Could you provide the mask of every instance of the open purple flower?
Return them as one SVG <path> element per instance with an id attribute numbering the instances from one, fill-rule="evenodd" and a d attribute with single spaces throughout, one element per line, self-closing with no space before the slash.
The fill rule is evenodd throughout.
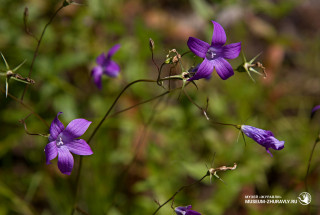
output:
<path id="1" fill-rule="evenodd" d="M 175 211 L 177 215 L 202 215 L 198 212 L 190 209 L 193 207 L 190 205 L 188 206 L 180 206 L 175 208 Z"/>
<path id="2" fill-rule="evenodd" d="M 71 121 L 65 129 L 64 126 L 57 117 L 63 112 L 59 112 L 56 117 L 52 122 L 50 127 L 50 131 L 49 142 L 45 147 L 46 161 L 47 164 L 51 164 L 51 160 L 58 156 L 58 167 L 63 174 L 70 175 L 74 164 L 74 160 L 71 153 L 81 155 L 89 155 L 93 154 L 92 150 L 85 140 L 81 139 L 76 139 L 84 134 L 88 128 L 91 122 L 84 119 L 76 119 Z"/>
<path id="3" fill-rule="evenodd" d="M 242 132 L 247 136 L 250 138 L 251 138 L 259 144 L 266 148 L 266 151 L 272 156 L 271 151 L 270 153 L 269 148 L 271 148 L 275 150 L 280 150 L 284 148 L 284 141 L 280 141 L 274 137 L 273 133 L 270 131 L 265 130 L 261 129 L 246 125 L 242 125 L 241 128 Z"/>
<path id="4" fill-rule="evenodd" d="M 97 87 L 100 89 L 102 88 L 102 76 L 103 74 L 107 75 L 111 77 L 115 77 L 118 76 L 120 69 L 119 65 L 110 58 L 117 52 L 120 47 L 120 44 L 117 44 L 110 49 L 107 55 L 104 53 L 100 54 L 97 58 L 96 60 L 97 66 L 96 66 L 92 69 L 91 76 L 92 76 Z"/>
<path id="5" fill-rule="evenodd" d="M 198 70 L 194 76 L 189 79 L 189 81 L 196 80 L 203 78 L 210 78 L 214 68 L 220 77 L 225 80 L 232 76 L 234 72 L 230 64 L 226 59 L 232 59 L 237 58 L 239 54 L 241 49 L 241 44 L 240 42 L 227 45 L 223 46 L 226 42 L 226 35 L 224 30 L 220 24 L 212 20 L 214 27 L 214 32 L 213 32 L 211 45 L 199 39 L 193 37 L 189 37 L 187 44 L 190 50 L 199 57 L 204 58 L 203 62 L 200 65 Z"/>

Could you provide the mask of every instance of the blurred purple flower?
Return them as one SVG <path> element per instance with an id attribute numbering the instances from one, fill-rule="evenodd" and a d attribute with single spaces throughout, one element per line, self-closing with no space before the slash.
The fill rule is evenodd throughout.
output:
<path id="1" fill-rule="evenodd" d="M 242 132 L 247 136 L 250 138 L 251 138 L 259 144 L 266 148 L 266 151 L 272 156 L 271 151 L 270 153 L 269 148 L 271 148 L 275 150 L 280 150 L 284 148 L 284 141 L 280 141 L 274 137 L 273 133 L 270 131 L 265 130 L 261 129 L 246 125 L 242 125 L 241 128 Z"/>
<path id="2" fill-rule="evenodd" d="M 314 107 L 311 111 L 311 117 L 309 118 L 312 118 L 316 112 L 317 111 L 320 109 L 320 105 L 318 105 Z"/>
<path id="3" fill-rule="evenodd" d="M 202 215 L 198 212 L 190 209 L 193 207 L 190 205 L 188 206 L 180 206 L 175 208 L 175 211 L 177 215 Z"/>
<path id="4" fill-rule="evenodd" d="M 115 77 L 118 76 L 120 69 L 119 65 L 110 58 L 117 52 L 120 47 L 120 44 L 116 44 L 116 45 L 112 47 L 109 51 L 107 55 L 104 53 L 100 54 L 97 58 L 96 60 L 97 66 L 96 66 L 92 69 L 91 76 L 92 76 L 97 87 L 100 89 L 102 88 L 102 76 L 103 74 L 107 75 L 111 77 Z"/>
<path id="5" fill-rule="evenodd" d="M 241 49 L 241 44 L 240 42 L 227 45 L 223 46 L 226 42 L 226 35 L 224 30 L 220 24 L 212 20 L 214 27 L 214 32 L 213 32 L 211 45 L 199 39 L 193 37 L 189 37 L 187 44 L 190 50 L 195 54 L 200 57 L 204 59 L 195 75 L 189 79 L 189 81 L 196 80 L 203 78 L 210 78 L 212 73 L 215 68 L 219 76 L 224 80 L 225 80 L 232 76 L 234 72 L 230 64 L 226 59 L 232 59 L 237 58 L 239 54 Z"/>
<path id="6" fill-rule="evenodd" d="M 57 117 L 63 112 L 59 112 L 56 117 L 52 122 L 50 127 L 50 131 L 49 142 L 45 147 L 46 161 L 47 164 L 51 164 L 51 160 L 58 156 L 58 167 L 63 174 L 70 175 L 73 167 L 74 161 L 72 154 L 70 152 L 80 155 L 89 155 L 93 154 L 92 150 L 85 140 L 81 139 L 76 139 L 84 134 L 88 128 L 91 122 L 84 119 L 76 119 L 71 121 L 65 129 L 64 126 Z"/>

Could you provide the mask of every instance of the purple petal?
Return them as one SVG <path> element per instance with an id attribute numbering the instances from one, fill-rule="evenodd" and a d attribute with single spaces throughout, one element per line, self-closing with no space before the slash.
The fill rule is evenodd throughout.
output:
<path id="1" fill-rule="evenodd" d="M 89 155 L 93 154 L 93 153 L 90 147 L 85 140 L 81 139 L 77 140 L 73 140 L 69 142 L 66 144 L 65 145 L 69 150 L 71 153 L 79 155 Z"/>
<path id="2" fill-rule="evenodd" d="M 225 80 L 234 75 L 234 73 L 233 69 L 228 61 L 227 62 L 224 58 L 220 57 L 211 61 L 214 61 L 214 66 L 216 70 L 216 71 L 221 78 L 221 79 Z"/>
<path id="3" fill-rule="evenodd" d="M 280 141 L 274 137 L 273 133 L 270 131 L 265 130 L 261 129 L 246 125 L 242 125 L 241 128 L 242 132 L 246 135 L 251 138 L 259 144 L 266 148 L 266 151 L 272 156 L 271 151 L 270 153 L 269 148 L 275 149 L 276 150 L 280 150 L 284 148 L 284 141 Z"/>
<path id="4" fill-rule="evenodd" d="M 212 22 L 214 26 L 212 38 L 211 46 L 221 46 L 225 44 L 226 42 L 226 35 L 224 30 L 222 26 L 218 23 L 214 21 L 212 21 Z"/>
<path id="5" fill-rule="evenodd" d="M 102 88 L 102 80 L 103 68 L 101 66 L 97 66 L 93 68 L 92 71 L 91 75 L 92 75 L 95 85 L 100 89 Z"/>
<path id="6" fill-rule="evenodd" d="M 187 44 L 189 48 L 193 53 L 202 58 L 205 58 L 207 52 L 210 46 L 209 44 L 199 39 L 193 37 L 189 37 Z"/>
<path id="7" fill-rule="evenodd" d="M 114 77 L 118 76 L 120 69 L 119 65 L 115 62 L 111 60 L 110 61 L 106 66 L 104 72 L 107 75 L 111 77 Z"/>
<path id="8" fill-rule="evenodd" d="M 184 214 L 187 215 L 200 215 L 202 214 L 198 212 L 193 210 L 189 210 Z"/>
<path id="9" fill-rule="evenodd" d="M 269 149 L 267 147 L 266 150 L 270 155 L 272 158 L 273 156 Z"/>
<path id="10" fill-rule="evenodd" d="M 238 57 L 241 50 L 241 42 L 237 42 L 239 43 L 234 43 L 224 46 L 223 49 L 222 54 L 223 52 L 223 58 L 229 59 L 233 59 Z"/>
<path id="11" fill-rule="evenodd" d="M 63 113 L 61 112 L 60 111 L 52 122 L 49 130 L 50 131 L 49 142 L 51 142 L 57 139 L 58 135 L 64 130 L 64 126 L 60 121 L 58 118 L 59 115 Z"/>
<path id="12" fill-rule="evenodd" d="M 311 112 L 311 119 L 313 117 L 316 112 L 316 111 L 320 109 L 320 105 L 318 105 L 314 107 Z"/>
<path id="13" fill-rule="evenodd" d="M 270 136 L 274 136 L 272 132 L 267 130 L 265 130 L 251 126 L 247 125 L 243 125 L 242 124 L 241 129 L 246 135 L 247 136 L 255 140 L 255 141 L 259 142 L 264 139 Z"/>
<path id="14" fill-rule="evenodd" d="M 69 151 L 67 147 L 63 146 L 58 148 L 58 167 L 60 171 L 64 174 L 70 175 L 71 174 L 74 163 L 74 160 L 72 155 Z"/>
<path id="15" fill-rule="evenodd" d="M 266 138 L 265 141 L 265 145 L 271 147 L 269 148 L 273 148 L 275 150 L 280 150 L 284 148 L 284 141 L 280 141 L 274 137 L 272 136 L 270 136 Z"/>
<path id="16" fill-rule="evenodd" d="M 58 154 L 58 150 L 56 145 L 56 141 L 53 141 L 49 143 L 45 146 L 46 163 L 47 164 L 51 164 L 51 162 L 50 161 L 55 158 Z"/>
<path id="17" fill-rule="evenodd" d="M 200 65 L 198 70 L 194 76 L 189 79 L 188 80 L 188 81 L 197 80 L 202 78 L 206 78 L 210 77 L 210 76 L 213 71 L 214 66 L 213 61 L 210 61 L 206 59 L 204 59 L 202 63 Z"/>
<path id="18" fill-rule="evenodd" d="M 102 65 L 106 63 L 107 62 L 107 58 L 105 54 L 106 53 L 104 53 L 100 54 L 96 59 L 96 63 L 99 65 Z"/>
<path id="19" fill-rule="evenodd" d="M 117 44 L 115 45 L 109 50 L 107 58 L 110 60 L 110 59 L 115 53 L 116 52 L 119 50 L 120 46 L 120 44 Z"/>
<path id="20" fill-rule="evenodd" d="M 175 211 L 177 215 L 202 215 L 198 212 L 190 209 L 193 207 L 190 205 L 188 206 L 180 206 L 175 208 Z"/>
<path id="21" fill-rule="evenodd" d="M 78 138 L 79 137 L 83 135 L 86 131 L 92 122 L 89 121 L 85 119 L 75 119 L 70 122 L 63 133 L 63 138 L 70 139 Z"/>

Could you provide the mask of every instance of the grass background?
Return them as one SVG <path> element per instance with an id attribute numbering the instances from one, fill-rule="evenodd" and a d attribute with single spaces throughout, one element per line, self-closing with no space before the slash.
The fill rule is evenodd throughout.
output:
<path id="1" fill-rule="evenodd" d="M 186 89 L 195 102 L 204 107 L 209 97 L 209 114 L 212 119 L 225 123 L 246 124 L 272 131 L 278 139 L 285 141 L 285 148 L 280 151 L 272 151 L 274 157 L 270 157 L 261 146 L 249 139 L 237 141 L 238 132 L 235 128 L 210 125 L 198 109 L 184 96 L 176 92 L 111 118 L 104 123 L 92 142 L 93 156 L 85 157 L 81 179 L 80 196 L 78 202 L 80 208 L 90 214 L 152 214 L 157 207 L 156 201 L 162 203 L 183 185 L 190 184 L 203 177 L 215 153 L 214 166 L 239 164 L 237 170 L 219 173 L 225 184 L 215 178 L 211 184 L 208 177 L 201 183 L 184 190 L 176 196 L 174 206 L 192 204 L 194 209 L 204 214 L 307 214 L 308 207 L 297 204 L 244 204 L 245 195 L 278 195 L 285 199 L 296 199 L 299 194 L 305 191 L 304 179 L 311 150 L 319 131 L 319 115 L 310 121 L 310 112 L 313 106 L 319 104 L 320 87 L 319 82 L 320 28 L 319 1 L 287 0 L 283 1 L 255 0 L 241 1 L 185 0 L 163 1 L 149 0 L 92 0 L 80 2 L 83 6 L 71 5 L 63 9 L 48 28 L 41 44 L 31 78 L 37 82 L 27 92 L 24 101 L 50 124 L 59 111 L 63 112 L 60 119 L 66 126 L 73 118 L 85 118 L 93 122 L 82 139 L 87 139 L 122 88 L 129 82 L 143 78 L 156 78 L 158 72 L 152 62 L 148 44 L 150 36 L 155 42 L 155 61 L 160 65 L 170 49 L 176 48 L 181 54 L 189 49 L 186 44 L 189 35 L 210 42 L 212 34 L 211 20 L 217 20 L 224 28 L 227 35 L 227 43 L 242 42 L 242 49 L 249 59 L 262 52 L 258 60 L 266 66 L 268 75 L 266 79 L 256 76 L 256 83 L 252 82 L 246 74 L 238 73 L 226 81 L 221 80 L 215 72 L 210 81 L 202 80 L 197 81 L 198 89 L 190 85 Z M 0 214 L 70 214 L 74 196 L 74 185 L 79 156 L 75 155 L 75 167 L 70 177 L 59 173 L 55 160 L 52 165 L 46 165 L 43 150 L 48 141 L 42 137 L 27 135 L 19 121 L 27 116 L 30 112 L 0 92 Z M 21 0 L 1 0 L 0 13 L 0 48 L 12 69 L 26 58 L 27 62 L 17 73 L 27 76 L 37 42 L 24 32 L 23 16 L 24 8 L 29 7 L 28 27 L 37 38 L 53 13 L 61 5 L 61 1 Z M 103 77 L 103 88 L 100 92 L 91 81 L 90 71 L 95 64 L 95 57 L 118 43 L 122 46 L 113 59 L 121 65 L 121 74 L 117 79 Z M 156 83 L 140 83 L 129 89 L 115 107 L 115 112 L 165 92 Z M 319 198 L 319 148 L 316 148 L 311 165 L 309 180 L 309 191 L 312 196 L 311 214 L 317 214 Z M 48 128 L 32 114 L 26 121 L 29 130 L 34 133 L 48 133 Z M 8 92 L 20 99 L 25 84 L 10 80 Z M 185 69 L 202 60 L 189 54 L 182 58 L 182 63 Z M 161 209 L 158 214 L 175 214 L 168 204 Z M 230 61 L 234 69 L 242 62 L 240 57 Z M 0 87 L 4 89 L 5 79 L 0 77 Z M 137 160 L 125 171 L 135 155 Z M 168 74 L 171 66 L 165 66 L 164 73 Z M 173 86 L 179 87 L 181 83 L 176 81 Z M 2 62 L 0 68 L 5 71 L 5 66 Z M 177 67 L 173 72 L 180 73 Z"/>

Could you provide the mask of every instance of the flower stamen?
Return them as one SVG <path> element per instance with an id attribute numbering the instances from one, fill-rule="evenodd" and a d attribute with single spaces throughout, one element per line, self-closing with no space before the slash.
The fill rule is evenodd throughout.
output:
<path id="1" fill-rule="evenodd" d="M 216 56 L 217 55 L 216 50 L 212 47 L 210 47 L 207 52 L 206 54 L 206 58 L 209 60 L 213 60 Z"/>
<path id="2" fill-rule="evenodd" d="M 58 141 L 56 145 L 58 146 L 62 146 L 64 144 L 61 137 L 59 137 L 59 143 Z"/>

